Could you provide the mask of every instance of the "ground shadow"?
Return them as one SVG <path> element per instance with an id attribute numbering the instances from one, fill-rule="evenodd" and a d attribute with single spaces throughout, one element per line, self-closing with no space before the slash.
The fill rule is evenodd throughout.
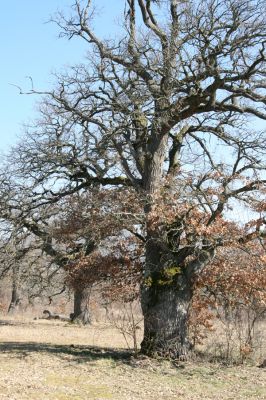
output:
<path id="1" fill-rule="evenodd" d="M 132 356 L 132 352 L 128 350 L 122 349 L 103 348 L 94 346 L 70 345 L 62 345 L 45 343 L 25 342 L 2 342 L 0 345 L 0 352 L 7 353 L 11 356 L 22 358 L 27 356 L 32 353 L 44 353 L 53 354 L 60 357 L 61 356 L 70 355 L 72 361 L 81 362 L 86 362 L 95 361 L 101 359 L 111 359 L 115 361 L 119 361 L 125 363 L 129 363 Z"/>
<path id="2" fill-rule="evenodd" d="M 0 320 L 0 326 L 10 326 L 23 325 L 23 323 L 17 321 L 7 320 Z"/>

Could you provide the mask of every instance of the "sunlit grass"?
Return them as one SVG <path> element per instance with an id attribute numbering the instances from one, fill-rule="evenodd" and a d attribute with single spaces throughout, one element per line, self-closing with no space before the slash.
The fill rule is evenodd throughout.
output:
<path id="1" fill-rule="evenodd" d="M 153 360 L 143 357 L 133 357 L 131 353 L 126 350 L 122 335 L 111 327 L 104 324 L 90 327 L 79 327 L 58 322 L 38 321 L 5 319 L 5 324 L 1 323 L 0 328 L 0 400 L 76 400 L 99 399 L 168 400 L 198 400 L 219 399 L 224 400 L 235 399 L 239 400 L 254 399 L 266 399 L 265 371 L 254 366 L 223 367 L 219 364 L 206 364 L 198 362 L 190 362 L 183 364 L 173 364 L 168 361 Z"/>

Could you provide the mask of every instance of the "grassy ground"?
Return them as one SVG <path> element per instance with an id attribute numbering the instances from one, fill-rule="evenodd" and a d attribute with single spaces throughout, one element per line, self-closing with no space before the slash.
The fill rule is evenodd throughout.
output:
<path id="1" fill-rule="evenodd" d="M 156 399 L 172 400 L 177 399 L 187 400 L 230 399 L 234 400 L 247 399 L 266 399 L 266 371 L 253 366 L 223 367 L 218 364 L 187 363 L 174 365 L 166 361 L 162 362 L 141 357 L 135 358 L 126 350 L 122 336 L 113 329 L 102 325 L 87 328 L 68 325 L 60 322 L 15 320 L 5 318 L 0 321 L 0 400 L 77 400 L 112 399 L 116 400 L 145 399 L 149 400 Z"/>

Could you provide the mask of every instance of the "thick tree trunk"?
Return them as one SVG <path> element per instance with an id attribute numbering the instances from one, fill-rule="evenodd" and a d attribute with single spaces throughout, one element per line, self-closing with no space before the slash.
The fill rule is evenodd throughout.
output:
<path id="1" fill-rule="evenodd" d="M 150 356 L 157 356 L 184 359 L 186 358 L 190 345 L 188 338 L 187 326 L 189 309 L 192 296 L 192 284 L 180 267 L 171 263 L 161 264 L 162 254 L 160 247 L 156 241 L 150 240 L 147 245 L 146 256 L 146 276 L 142 287 L 141 296 L 141 301 L 144 318 L 144 338 L 141 345 L 142 352 Z"/>
<path id="2" fill-rule="evenodd" d="M 141 345 L 142 352 L 150 356 L 159 356 L 176 359 L 186 359 L 190 345 L 188 338 L 187 331 L 188 312 L 191 298 L 190 289 L 186 288 L 182 290 L 178 290 L 173 287 L 154 287 L 146 289 L 146 294 L 142 293 L 142 307 L 144 315 L 144 338 Z"/>
<path id="3" fill-rule="evenodd" d="M 169 357 L 177 359 L 185 359 L 190 348 L 187 325 L 192 294 L 192 274 L 188 274 L 184 265 L 184 259 L 178 261 L 166 242 L 162 232 L 154 226 L 153 205 L 158 202 L 157 194 L 162 183 L 163 171 L 167 150 L 168 134 L 164 133 L 164 124 L 163 111 L 157 127 L 160 128 L 158 133 L 153 132 L 153 137 L 148 146 L 148 154 L 152 156 L 146 158 L 144 178 L 144 185 L 147 197 L 145 208 L 147 234 L 146 239 L 146 254 L 144 280 L 141 291 L 141 301 L 144 318 L 144 337 L 141 346 L 142 352 L 150 356 L 156 356 Z M 178 157 L 182 142 L 183 133 L 172 152 L 171 169 L 176 169 L 178 165 Z"/>
<path id="4" fill-rule="evenodd" d="M 74 293 L 74 311 L 72 315 L 71 313 L 71 320 L 75 322 L 79 322 L 85 325 L 91 323 L 91 321 L 89 311 L 89 302 L 91 291 L 91 287 L 86 287 L 88 288 L 80 288 L 75 290 Z"/>

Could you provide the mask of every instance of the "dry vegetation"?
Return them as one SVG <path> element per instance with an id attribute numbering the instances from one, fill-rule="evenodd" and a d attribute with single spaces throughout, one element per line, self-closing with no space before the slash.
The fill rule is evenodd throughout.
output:
<path id="1" fill-rule="evenodd" d="M 34 400 L 43 399 L 47 400 L 124 399 L 159 399 L 172 400 L 181 398 L 185 400 L 192 399 L 266 399 L 266 391 L 265 370 L 247 364 L 239 366 L 224 367 L 217 363 L 203 363 L 194 361 L 179 364 L 139 357 L 135 357 L 127 350 L 123 336 L 110 326 L 98 323 L 89 327 L 81 327 L 64 323 L 41 320 L 34 321 L 24 318 L 17 319 L 4 317 L 0 321 L 0 400 Z"/>

